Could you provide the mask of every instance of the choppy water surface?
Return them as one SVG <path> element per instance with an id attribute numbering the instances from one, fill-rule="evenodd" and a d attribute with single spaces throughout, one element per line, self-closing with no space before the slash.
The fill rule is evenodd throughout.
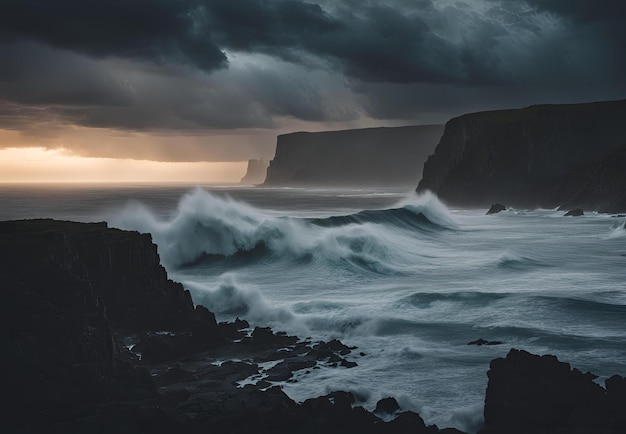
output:
<path id="1" fill-rule="evenodd" d="M 354 391 L 369 408 L 383 396 L 396 395 L 404 407 L 419 411 L 427 422 L 469 430 L 480 427 L 489 360 L 506 354 L 511 347 L 553 354 L 579 368 L 603 376 L 626 373 L 626 218 L 592 214 L 577 218 L 563 218 L 563 212 L 548 210 L 510 210 L 486 217 L 485 210 L 448 209 L 436 197 L 398 191 L 273 189 L 222 187 L 150 186 L 49 188 L 0 186 L 0 219 L 50 217 L 88 221 L 105 220 L 115 227 L 151 232 L 169 274 L 190 289 L 195 300 L 216 312 L 220 320 L 245 317 L 255 324 L 321 339 L 339 338 L 347 344 L 360 347 L 353 355 L 359 367 L 316 370 L 308 374 L 299 374 L 297 383 L 283 385 L 286 392 L 297 401 L 338 389 Z M 504 345 L 476 347 L 465 344 L 479 338 L 502 341 Z"/>

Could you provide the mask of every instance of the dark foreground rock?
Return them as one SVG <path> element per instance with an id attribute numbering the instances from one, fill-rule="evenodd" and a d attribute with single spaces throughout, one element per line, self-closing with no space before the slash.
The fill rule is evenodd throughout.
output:
<path id="1" fill-rule="evenodd" d="M 484 407 L 485 427 L 480 434 L 586 433 L 613 434 L 626 432 L 626 380 L 622 377 L 616 375 L 605 381 L 605 389 L 593 381 L 597 377 L 590 373 L 584 373 L 550 355 L 540 356 L 531 354 L 522 350 L 512 349 L 505 358 L 499 358 L 492 361 L 488 372 L 489 380 Z"/>
<path id="2" fill-rule="evenodd" d="M 7 324 L 2 338 L 5 397 L 0 432 L 13 433 L 311 433 L 428 433 L 440 431 L 434 426 L 427 427 L 417 413 L 399 412 L 394 420 L 386 421 L 356 405 L 351 393 L 338 392 L 298 404 L 285 395 L 276 383 L 293 380 L 293 372 L 315 369 L 352 369 L 357 363 L 349 358 L 353 349 L 338 341 L 312 342 L 260 327 L 250 330 L 247 321 L 217 324 L 214 315 L 202 306 L 194 307 L 189 293 L 181 285 L 168 279 L 149 235 L 110 229 L 103 223 L 87 224 L 46 220 L 0 222 L 0 313 Z"/>

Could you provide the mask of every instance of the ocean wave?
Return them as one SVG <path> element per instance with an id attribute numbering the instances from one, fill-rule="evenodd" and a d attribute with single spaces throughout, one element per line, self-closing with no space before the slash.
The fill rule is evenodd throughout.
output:
<path id="1" fill-rule="evenodd" d="M 294 322 L 295 316 L 289 309 L 272 307 L 256 286 L 239 283 L 233 273 L 225 273 L 213 282 L 209 284 L 186 279 L 185 286 L 190 292 L 195 303 L 206 307 L 218 315 L 228 318 L 238 316 L 242 316 L 251 321 L 262 324 L 274 323 L 289 324 Z"/>
<path id="2" fill-rule="evenodd" d="M 626 237 L 626 220 L 613 224 L 606 238 L 610 239 L 617 238 Z"/>
<path id="3" fill-rule="evenodd" d="M 497 259 L 496 264 L 498 268 L 513 270 L 526 270 L 531 268 L 542 267 L 548 266 L 549 265 L 539 260 L 510 251 L 506 251 Z"/>
<path id="4" fill-rule="evenodd" d="M 174 215 L 168 220 L 158 220 L 152 211 L 140 203 L 133 203 L 109 218 L 111 224 L 120 228 L 151 233 L 158 246 L 162 259 L 167 266 L 176 267 L 193 264 L 199 261 L 223 260 L 227 258 L 241 260 L 257 260 L 262 257 L 306 263 L 314 261 L 324 261 L 381 274 L 396 274 L 402 272 L 394 266 L 394 246 L 389 233 L 405 230 L 413 232 L 434 232 L 454 228 L 455 223 L 445 207 L 433 195 L 413 196 L 399 207 L 385 210 L 366 211 L 344 216 L 334 216 L 323 219 L 310 219 L 273 216 L 248 204 L 225 197 L 221 197 L 198 188 L 183 196 Z"/>
<path id="5" fill-rule="evenodd" d="M 440 292 L 436 293 L 416 293 L 398 300 L 398 304 L 407 304 L 423 309 L 432 307 L 433 304 L 440 303 L 449 303 L 466 307 L 484 307 L 510 296 L 509 294 L 503 293 L 473 292 L 459 292 L 447 293 Z"/>

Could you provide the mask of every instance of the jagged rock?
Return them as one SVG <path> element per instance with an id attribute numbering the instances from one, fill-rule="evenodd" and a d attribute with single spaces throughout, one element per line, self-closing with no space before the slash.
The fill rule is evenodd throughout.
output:
<path id="1" fill-rule="evenodd" d="M 505 358 L 493 359 L 488 374 L 489 380 L 485 401 L 485 428 L 481 433 L 488 434 L 505 433 L 510 434 L 525 433 L 529 434 L 536 433 L 579 432 L 609 433 L 626 431 L 626 424 L 623 415 L 624 402 L 623 381 L 620 376 L 608 381 L 606 390 L 594 382 L 595 375 L 570 368 L 569 364 L 560 361 L 554 356 L 537 356 L 522 350 L 512 349 Z"/>
<path id="2" fill-rule="evenodd" d="M 506 208 L 504 205 L 497 203 L 492 205 L 491 206 L 487 212 L 486 215 L 489 215 L 498 213 L 505 210 Z"/>
<path id="3" fill-rule="evenodd" d="M 400 407 L 395 398 L 391 397 L 387 397 L 380 400 L 376 403 L 375 413 L 384 413 L 391 414 L 395 412 L 400 409 Z"/>
<path id="4" fill-rule="evenodd" d="M 366 186 L 414 186 L 421 177 L 421 167 L 441 136 L 443 129 L 441 125 L 416 126 L 385 128 L 375 128 L 311 133 L 307 132 L 300 132 L 278 136 L 275 155 L 268 168 L 264 185 L 301 185 Z"/>
<path id="5" fill-rule="evenodd" d="M 245 338 L 242 342 L 257 346 L 270 347 L 284 347 L 295 344 L 298 340 L 298 338 L 294 336 L 288 336 L 281 334 L 276 334 L 268 327 L 255 327 L 250 338 Z"/>
<path id="6" fill-rule="evenodd" d="M 582 216 L 584 215 L 584 211 L 582 209 L 578 208 L 576 208 L 565 213 L 565 216 Z"/>
<path id="7" fill-rule="evenodd" d="M 233 340 L 237 340 L 242 339 L 246 335 L 241 331 L 250 327 L 248 321 L 237 318 L 234 322 L 230 323 L 226 322 L 221 322 L 218 324 L 219 330 L 221 335 L 229 339 Z"/>

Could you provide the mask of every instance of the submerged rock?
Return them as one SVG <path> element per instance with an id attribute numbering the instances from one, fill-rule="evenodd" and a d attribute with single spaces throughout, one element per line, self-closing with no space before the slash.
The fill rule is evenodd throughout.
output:
<path id="1" fill-rule="evenodd" d="M 479 340 L 472 341 L 467 343 L 467 345 L 474 345 L 479 346 L 486 345 L 490 346 L 491 345 L 500 345 L 504 343 L 500 341 L 488 341 L 481 338 L 477 339 Z"/>

